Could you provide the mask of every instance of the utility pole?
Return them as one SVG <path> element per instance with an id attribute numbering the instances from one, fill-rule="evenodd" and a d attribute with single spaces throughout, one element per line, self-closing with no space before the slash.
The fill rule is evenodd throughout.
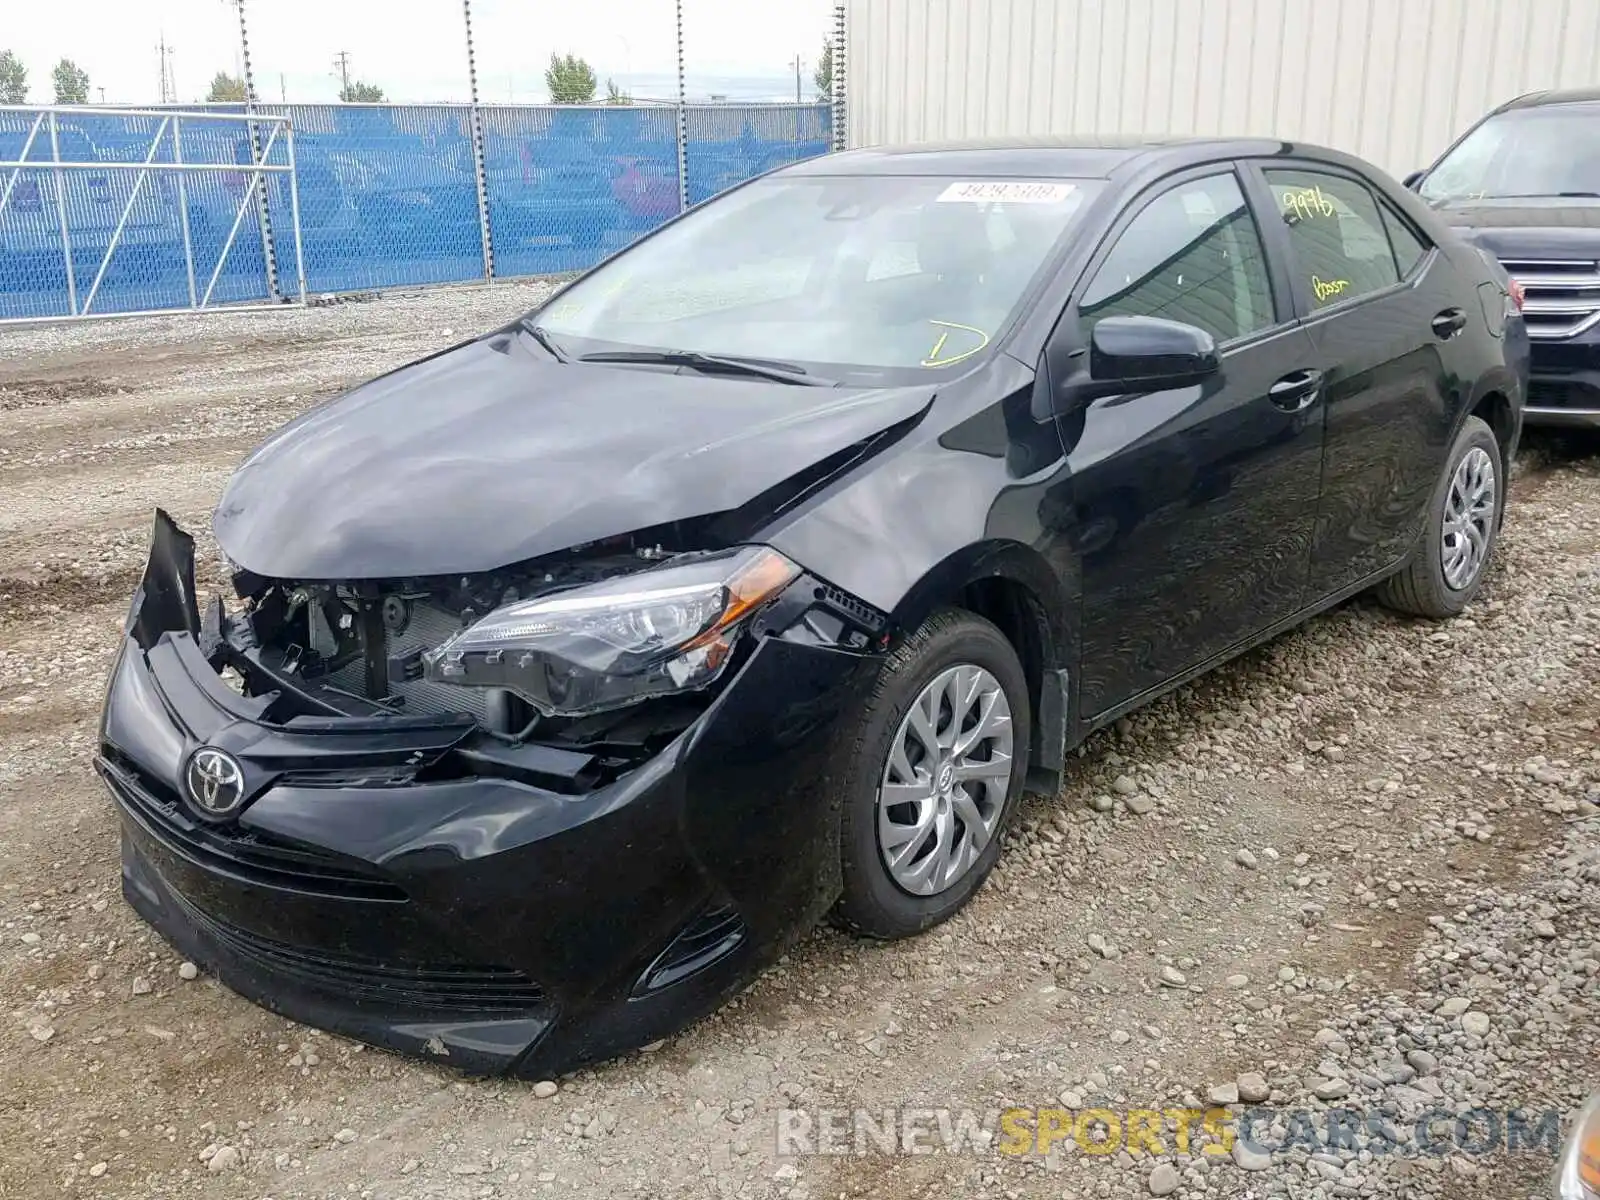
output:
<path id="1" fill-rule="evenodd" d="M 172 48 L 165 42 L 163 30 L 158 45 L 160 70 L 159 85 L 160 102 L 164 105 L 177 102 L 176 91 L 173 79 L 171 63 Z"/>
<path id="2" fill-rule="evenodd" d="M 286 87 L 285 74 L 280 71 L 280 103 L 286 103 Z"/>
<path id="3" fill-rule="evenodd" d="M 342 50 L 337 54 L 334 64 L 340 72 L 342 84 L 340 96 L 341 101 L 349 96 L 350 83 L 348 66 L 349 58 L 349 51 Z"/>
<path id="4" fill-rule="evenodd" d="M 797 55 L 794 60 L 795 78 L 795 103 L 798 105 L 802 103 L 801 92 L 801 78 L 802 64 L 801 57 Z"/>

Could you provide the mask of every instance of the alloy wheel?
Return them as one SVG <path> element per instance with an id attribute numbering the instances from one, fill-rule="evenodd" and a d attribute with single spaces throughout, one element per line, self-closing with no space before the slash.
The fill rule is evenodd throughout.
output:
<path id="1" fill-rule="evenodd" d="M 1000 683 L 987 669 L 963 663 L 942 671 L 920 692 L 894 736 L 877 795 L 878 848 L 891 879 L 906 892 L 924 897 L 938 894 L 957 884 L 972 868 L 996 834 L 1010 786 L 1014 740 L 1011 706 Z"/>
<path id="2" fill-rule="evenodd" d="M 1444 507 L 1440 556 L 1445 581 L 1453 590 L 1462 591 L 1474 582 L 1487 559 L 1496 506 L 1496 474 L 1493 459 L 1484 449 L 1475 445 L 1459 462 L 1453 475 Z"/>

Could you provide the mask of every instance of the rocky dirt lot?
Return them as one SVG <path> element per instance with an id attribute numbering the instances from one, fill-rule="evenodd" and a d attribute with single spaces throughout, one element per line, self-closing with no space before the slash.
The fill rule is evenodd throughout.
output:
<path id="1" fill-rule="evenodd" d="M 184 966 L 120 900 L 116 821 L 88 765 L 104 674 L 158 503 L 198 533 L 232 465 L 272 427 L 345 386 L 519 312 L 540 292 L 513 286 L 412 295 L 301 313 L 132 322 L 0 333 L 0 1197 L 473 1197 L 845 1197 L 1376 1196 L 1500 1198 L 1546 1194 L 1548 1151 L 1428 1154 L 1373 1138 L 1328 1139 L 1329 1109 L 1380 1115 L 1409 1139 L 1420 1113 L 1571 1109 L 1600 1079 L 1600 464 L 1594 443 L 1534 439 L 1523 458 L 1492 583 L 1467 618 L 1436 627 L 1356 601 L 1142 712 L 1086 747 L 1061 797 L 1031 797 L 994 880 L 962 916 L 920 940 L 884 947 L 820 930 L 722 1013 L 668 1043 L 549 1085 L 465 1080 L 284 1022 Z M 1047 1155 L 1008 1156 L 978 1139 L 958 1154 L 777 1155 L 778 1113 L 907 1105 L 990 1113 L 1008 1106 L 1158 1108 L 1259 1103 L 1291 1144 L 1269 1158 L 1248 1149 L 1178 1154 L 1169 1128 L 1162 1156 L 1087 1153 L 1068 1138 Z M 216 579 L 214 552 L 202 537 L 205 574 Z"/>

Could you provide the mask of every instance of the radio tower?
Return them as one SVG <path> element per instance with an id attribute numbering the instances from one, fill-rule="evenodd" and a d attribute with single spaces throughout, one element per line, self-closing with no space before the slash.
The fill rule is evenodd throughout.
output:
<path id="1" fill-rule="evenodd" d="M 158 46 L 160 61 L 160 72 L 159 87 L 160 103 L 164 105 L 177 102 L 176 91 L 171 60 L 174 49 L 165 43 L 163 30 Z"/>

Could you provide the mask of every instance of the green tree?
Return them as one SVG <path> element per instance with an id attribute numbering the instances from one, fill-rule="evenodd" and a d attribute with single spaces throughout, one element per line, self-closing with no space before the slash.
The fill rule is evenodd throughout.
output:
<path id="1" fill-rule="evenodd" d="M 17 104 L 27 103 L 27 71 L 21 60 L 10 50 L 0 51 L 0 103 Z"/>
<path id="2" fill-rule="evenodd" d="M 206 98 L 207 102 L 243 102 L 248 98 L 243 78 L 232 76 L 220 70 L 213 78 Z"/>
<path id="3" fill-rule="evenodd" d="M 813 77 L 819 99 L 827 101 L 832 99 L 833 72 L 833 48 L 831 40 L 825 39 Z"/>
<path id="4" fill-rule="evenodd" d="M 379 87 L 368 83 L 358 81 L 349 84 L 340 90 L 340 100 L 347 103 L 382 103 L 385 99 L 384 91 Z"/>
<path id="5" fill-rule="evenodd" d="M 553 53 L 545 77 L 552 103 L 559 104 L 584 104 L 593 101 L 597 88 L 597 80 L 594 71 L 586 61 L 569 53 L 564 58 Z"/>
<path id="6" fill-rule="evenodd" d="M 620 89 L 613 79 L 607 79 L 607 95 L 605 103 L 609 105 L 633 105 L 631 94 Z"/>
<path id="7" fill-rule="evenodd" d="M 70 59 L 62 58 L 52 72 L 56 104 L 87 104 L 89 91 L 89 76 Z"/>

